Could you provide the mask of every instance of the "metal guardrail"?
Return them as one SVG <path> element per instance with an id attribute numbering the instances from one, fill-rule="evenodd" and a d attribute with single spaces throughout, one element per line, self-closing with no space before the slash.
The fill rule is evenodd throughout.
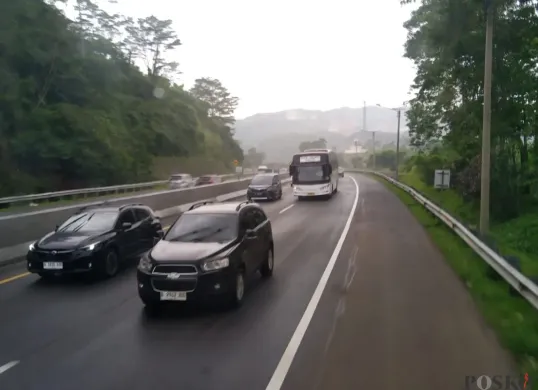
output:
<path id="1" fill-rule="evenodd" d="M 441 220 L 475 251 L 479 256 L 536 309 L 538 309 L 538 286 L 508 263 L 504 258 L 489 247 L 477 237 L 459 221 L 437 205 L 412 188 L 382 173 L 366 170 L 353 169 L 345 171 L 374 174 L 388 181 L 392 184 L 405 191 L 426 208 L 431 213 Z"/>
<path id="2" fill-rule="evenodd" d="M 81 198 L 83 199 L 92 196 L 103 196 L 115 194 L 120 194 L 139 191 L 148 189 L 152 189 L 159 186 L 167 184 L 170 180 L 162 180 L 158 181 L 112 186 L 90 188 L 78 189 L 53 192 L 6 197 L 0 198 L 0 206 L 5 205 L 9 206 L 24 203 L 35 201 L 44 201 L 53 199 L 60 200 L 63 198 Z M 238 176 L 238 174 L 227 174 L 218 176 L 224 179 L 227 178 L 233 178 Z M 244 175 L 241 177 L 245 178 L 250 175 Z M 195 177 L 193 180 L 199 179 Z"/>

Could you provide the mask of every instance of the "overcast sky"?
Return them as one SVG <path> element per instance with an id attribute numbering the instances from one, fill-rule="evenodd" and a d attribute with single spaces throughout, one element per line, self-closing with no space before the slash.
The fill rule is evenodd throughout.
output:
<path id="1" fill-rule="evenodd" d="M 153 15 L 162 19 L 172 19 L 182 45 L 170 58 L 180 63 L 181 81 L 189 88 L 198 77 L 216 77 L 241 101 L 235 116 L 239 118 L 263 112 L 271 112 L 297 108 L 326 110 L 343 106 L 358 107 L 365 101 L 370 105 L 398 106 L 410 98 L 408 94 L 415 72 L 411 62 L 403 57 L 406 30 L 401 25 L 408 19 L 412 9 L 409 5 L 401 7 L 398 0 L 276 0 L 265 2 L 254 0 L 118 0 L 118 5 L 105 9 L 136 17 Z"/>

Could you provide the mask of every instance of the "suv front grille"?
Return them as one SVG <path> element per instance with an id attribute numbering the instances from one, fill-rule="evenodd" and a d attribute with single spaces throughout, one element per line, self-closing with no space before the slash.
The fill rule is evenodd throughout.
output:
<path id="1" fill-rule="evenodd" d="M 196 267 L 192 265 L 175 265 L 171 264 L 169 265 L 156 265 L 153 271 L 154 274 L 164 274 L 175 273 L 193 275 L 198 273 Z"/>

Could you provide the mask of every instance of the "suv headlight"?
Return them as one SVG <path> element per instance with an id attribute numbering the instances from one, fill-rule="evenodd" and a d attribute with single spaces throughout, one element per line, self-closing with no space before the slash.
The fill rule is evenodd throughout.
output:
<path id="1" fill-rule="evenodd" d="M 205 271 L 212 271 L 228 267 L 229 265 L 229 258 L 221 258 L 219 259 L 214 259 L 208 260 L 203 263 L 202 262 L 201 268 Z"/>
<path id="2" fill-rule="evenodd" d="M 138 265 L 138 269 L 144 272 L 151 272 L 153 265 L 150 260 L 148 254 L 144 254 L 141 258 Z"/>

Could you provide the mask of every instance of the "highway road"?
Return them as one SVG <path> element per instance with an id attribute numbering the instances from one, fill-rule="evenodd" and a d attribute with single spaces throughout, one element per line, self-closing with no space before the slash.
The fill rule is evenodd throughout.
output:
<path id="1" fill-rule="evenodd" d="M 253 282 L 242 308 L 235 312 L 189 309 L 170 310 L 157 317 L 147 316 L 137 295 L 134 269 L 127 270 L 114 279 L 97 283 L 74 281 L 46 283 L 33 276 L 8 279 L 23 271 L 20 265 L 3 269 L 0 282 L 0 390 L 138 390 L 154 388 L 161 390 L 329 390 L 366 389 L 445 390 L 464 389 L 465 375 L 513 373 L 513 363 L 484 324 L 465 289 L 405 206 L 381 184 L 365 176 L 355 175 L 341 180 L 338 194 L 329 201 L 295 202 L 287 186 L 283 200 L 262 204 L 272 221 L 275 240 L 275 274 L 272 280 Z"/>

